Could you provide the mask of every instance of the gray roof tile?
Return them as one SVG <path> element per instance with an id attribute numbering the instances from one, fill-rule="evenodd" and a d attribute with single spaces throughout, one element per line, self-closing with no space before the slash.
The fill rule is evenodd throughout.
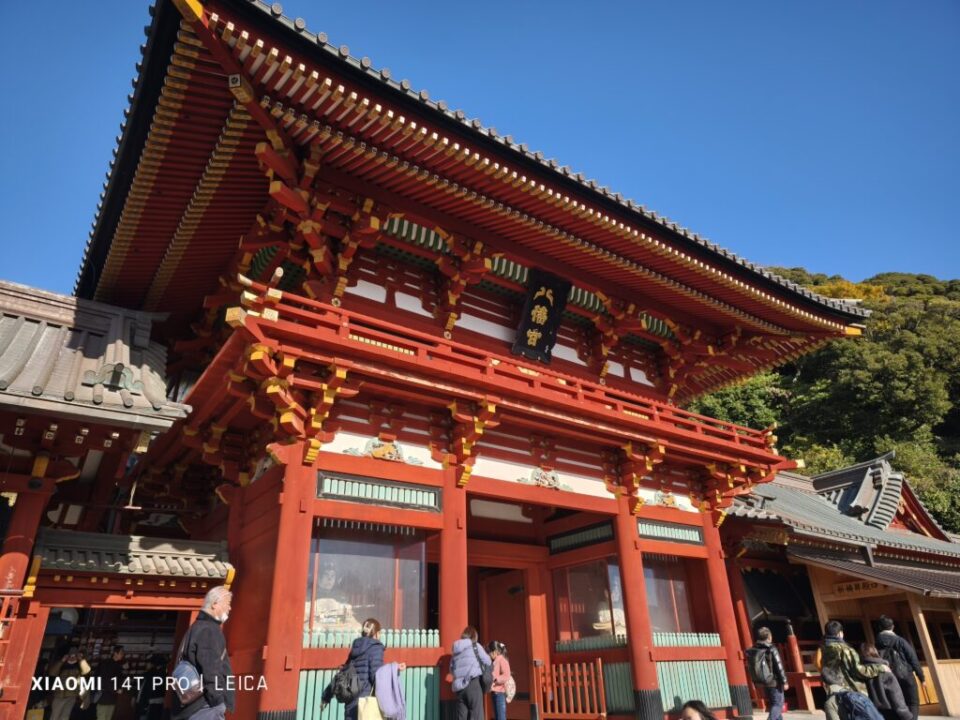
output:
<path id="1" fill-rule="evenodd" d="M 906 531 L 879 528 L 840 512 L 838 506 L 816 492 L 813 481 L 793 474 L 783 474 L 772 482 L 757 486 L 749 496 L 738 499 L 727 513 L 731 516 L 750 520 L 783 523 L 800 535 L 832 540 L 855 546 L 869 545 L 946 556 L 960 559 L 960 544 L 941 540 Z M 809 483 L 809 489 L 803 489 L 803 480 Z"/>
<path id="2" fill-rule="evenodd" d="M 694 232 L 678 229 L 678 224 L 602 186 L 595 180 L 585 178 L 582 173 L 573 173 L 568 166 L 561 166 L 555 159 L 545 159 L 542 152 L 529 150 L 526 143 L 508 142 L 491 127 L 485 128 L 478 118 L 469 119 L 462 110 L 450 110 L 446 101 L 432 101 L 427 90 L 414 90 L 408 80 L 395 81 L 387 68 L 376 69 L 368 58 L 354 59 L 346 45 L 336 46 L 328 42 L 326 32 L 310 33 L 303 18 L 291 19 L 283 15 L 281 6 L 257 0 L 250 0 L 246 5 L 261 10 L 266 17 L 298 38 L 316 44 L 327 56 L 350 70 L 374 81 L 393 92 L 415 101 L 428 113 L 453 121 L 465 131 L 497 142 L 515 156 L 533 162 L 539 168 L 576 181 L 582 190 L 616 203 L 620 207 L 655 223 L 685 243 L 691 243 L 713 254 L 724 257 L 733 263 L 819 305 L 855 318 L 867 318 L 870 311 L 844 301 L 819 295 L 757 265 L 723 248 Z M 99 209 L 85 249 L 74 292 L 82 292 L 84 277 L 94 246 L 110 239 L 99 239 L 97 231 L 103 215 Z M 150 8 L 155 21 L 145 29 L 149 41 L 141 47 L 141 55 L 153 50 L 158 32 L 155 7 Z M 137 74 L 132 80 L 134 92 L 131 98 L 131 108 L 143 91 L 145 65 L 137 65 Z M 118 165 L 111 161 L 102 199 L 113 184 Z M 123 122 L 117 148 L 121 150 L 126 141 L 126 121 Z"/>
<path id="3" fill-rule="evenodd" d="M 229 562 L 226 543 L 176 539 L 164 539 L 141 536 L 111 535 L 42 528 L 33 554 L 41 559 L 41 569 L 75 572 L 110 573 L 132 575 L 219 580 L 225 579 L 232 566 Z"/>
<path id="4" fill-rule="evenodd" d="M 0 405 L 51 411 L 115 425 L 151 429 L 164 429 L 187 414 L 189 407 L 166 399 L 166 352 L 163 346 L 150 340 L 151 325 L 156 316 L 0 281 Z"/>

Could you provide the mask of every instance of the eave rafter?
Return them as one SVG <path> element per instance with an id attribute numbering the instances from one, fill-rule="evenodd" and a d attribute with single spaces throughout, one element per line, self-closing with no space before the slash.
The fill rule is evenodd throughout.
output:
<path id="1" fill-rule="evenodd" d="M 201 4 L 188 0 L 176 1 L 183 15 L 197 28 L 198 36 L 230 75 L 237 75 L 238 98 L 259 107 L 258 122 L 269 116 L 274 126 L 302 146 L 326 135 L 327 150 L 323 161 L 345 171 L 409 178 L 421 183 L 446 207 L 452 202 L 471 204 L 504 233 L 507 244 L 519 233 L 540 238 L 537 243 L 551 242 L 613 267 L 642 283 L 649 283 L 687 303 L 697 302 L 753 331 L 780 333 L 783 328 L 737 306 L 715 299 L 597 244 L 604 233 L 623 248 L 639 247 L 659 258 L 657 268 L 664 268 L 663 262 L 674 263 L 725 288 L 725 296 L 741 295 L 754 305 L 766 305 L 786 317 L 841 335 L 844 325 L 808 312 L 641 232 L 624 221 L 563 195 L 546 185 L 466 147 L 437 131 L 380 105 L 360 89 L 352 90 L 275 47 L 270 47 L 228 19 L 205 13 Z M 479 173 L 492 194 L 485 195 L 462 184 L 467 173 Z M 534 205 L 515 205 L 509 198 L 538 199 L 544 214 L 532 212 Z M 259 92 L 283 99 L 286 107 L 265 98 L 253 102 Z M 556 224 L 562 217 L 574 222 L 569 228 Z M 498 187 L 509 191 L 502 198 L 494 190 Z"/>

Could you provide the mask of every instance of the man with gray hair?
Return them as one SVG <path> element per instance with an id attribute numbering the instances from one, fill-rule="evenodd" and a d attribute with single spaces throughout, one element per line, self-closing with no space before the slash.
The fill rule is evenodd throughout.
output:
<path id="1" fill-rule="evenodd" d="M 181 644 L 179 658 L 190 662 L 201 676 L 203 685 L 203 694 L 188 705 L 182 705 L 174 693 L 172 720 L 222 720 L 227 710 L 232 712 L 235 706 L 232 679 L 228 682 L 227 678 L 233 675 L 221 626 L 227 620 L 231 608 L 232 594 L 226 586 L 217 586 L 208 591 L 196 621 L 188 629 Z"/>

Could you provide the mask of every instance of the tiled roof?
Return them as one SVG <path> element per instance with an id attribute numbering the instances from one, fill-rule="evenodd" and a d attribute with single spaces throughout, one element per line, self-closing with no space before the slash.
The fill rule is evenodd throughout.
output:
<path id="1" fill-rule="evenodd" d="M 808 489 L 802 489 L 802 476 L 782 474 L 772 482 L 755 487 L 749 496 L 739 498 L 727 513 L 732 517 L 756 521 L 783 524 L 793 529 L 795 534 L 837 542 L 857 547 L 866 545 L 960 558 L 960 544 L 945 541 L 906 531 L 878 528 L 853 517 L 841 513 L 836 505 L 816 492 L 811 481 Z"/>
<path id="2" fill-rule="evenodd" d="M 272 17 L 277 23 L 292 32 L 312 40 L 327 53 L 352 69 L 415 101 L 437 115 L 456 122 L 477 136 L 495 141 L 505 151 L 537 165 L 565 179 L 575 181 L 581 189 L 599 195 L 671 232 L 676 238 L 693 243 L 713 254 L 720 256 L 772 282 L 825 306 L 854 316 L 867 317 L 870 311 L 845 301 L 819 295 L 737 255 L 671 220 L 589 178 L 552 158 L 545 158 L 543 152 L 530 150 L 526 143 L 515 142 L 511 135 L 498 133 L 496 128 L 485 126 L 479 118 L 469 119 L 462 110 L 451 110 L 444 100 L 432 101 L 427 89 L 415 90 L 407 80 L 398 81 L 392 78 L 389 69 L 376 70 L 368 57 L 352 58 L 346 45 L 334 46 L 323 32 L 314 34 L 309 31 L 303 18 L 291 19 L 283 15 L 282 4 L 253 0 L 249 5 Z"/>
<path id="3" fill-rule="evenodd" d="M 186 415 L 189 407 L 166 399 L 166 352 L 163 346 L 150 340 L 152 315 L 47 292 L 0 280 L 0 406 L 14 407 L 72 415 L 117 426 L 163 429 Z"/>
<path id="4" fill-rule="evenodd" d="M 844 468 L 817 475 L 812 480 L 813 489 L 838 508 L 839 512 L 858 518 L 866 524 L 881 529 L 886 529 L 896 514 L 904 481 L 902 474 L 894 472 L 889 461 L 893 456 L 892 452 L 874 459 Z"/>
<path id="5" fill-rule="evenodd" d="M 226 579 L 232 566 L 229 562 L 225 542 L 208 542 L 151 538 L 142 536 L 111 535 L 44 528 L 40 530 L 34 554 L 41 559 L 41 569 L 75 572 L 103 573 L 217 580 Z"/>
<path id="6" fill-rule="evenodd" d="M 876 562 L 869 564 L 862 559 L 847 554 L 804 548 L 789 548 L 788 555 L 802 562 L 904 589 L 914 592 L 935 597 L 960 598 L 960 571 L 952 571 L 944 569 L 933 569 L 917 567 L 916 563 L 902 564 L 890 562 Z"/>
<path id="7" fill-rule="evenodd" d="M 325 34 L 308 32 L 304 19 L 284 17 L 280 3 L 254 2 L 230 2 L 231 9 L 256 15 L 257 9 L 270 21 L 270 28 L 286 35 L 295 46 L 336 67 L 360 87 L 373 88 L 385 93 L 401 105 L 421 114 L 439 129 L 460 133 L 479 149 L 494 152 L 497 156 L 517 165 L 519 170 L 541 174 L 564 192 L 573 192 L 608 212 L 624 213 L 639 225 L 665 232 L 679 252 L 690 252 L 693 256 L 706 255 L 720 266 L 743 271 L 759 285 L 772 289 L 780 289 L 817 307 L 855 321 L 869 316 L 869 311 L 846 302 L 821 296 L 738 256 L 695 233 L 553 160 L 484 124 L 478 119 L 469 119 L 463 111 L 450 109 L 444 101 L 433 101 L 426 90 L 415 91 L 407 80 L 394 80 L 387 69 L 375 69 L 368 58 L 352 58 L 347 47 L 332 45 Z M 94 291 L 97 273 L 107 254 L 111 240 L 112 224 L 107 218 L 119 209 L 106 207 L 115 200 L 113 190 L 129 183 L 131 168 L 120 162 L 111 164 L 111 172 L 104 186 L 103 200 L 77 281 L 76 292 L 86 295 Z M 164 53 L 175 31 L 169 27 L 163 28 L 155 21 L 143 49 L 146 59 L 134 81 L 131 107 L 144 100 L 145 86 L 156 81 L 159 68 L 149 62 L 150 53 Z M 122 160 L 134 160 L 142 143 L 147 123 L 123 123 L 116 153 Z M 161 1 L 152 11 L 156 17 L 170 9 L 167 2 Z"/>

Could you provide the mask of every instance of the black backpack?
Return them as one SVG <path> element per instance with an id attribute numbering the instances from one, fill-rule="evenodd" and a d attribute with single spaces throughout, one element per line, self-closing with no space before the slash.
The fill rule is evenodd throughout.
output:
<path id="1" fill-rule="evenodd" d="M 844 691 L 837 694 L 837 704 L 838 712 L 842 720 L 884 720 L 882 715 L 873 703 L 867 696 L 855 691 Z"/>
<path id="2" fill-rule="evenodd" d="M 913 669 L 896 646 L 890 646 L 880 650 L 880 655 L 889 665 L 892 672 L 898 680 L 907 680 L 911 679 Z"/>
<path id="3" fill-rule="evenodd" d="M 337 671 L 332 681 L 333 696 L 341 703 L 348 704 L 358 698 L 360 693 L 360 679 L 352 662 L 348 662 Z"/>
<path id="4" fill-rule="evenodd" d="M 765 687 L 771 687 L 776 685 L 776 679 L 773 671 L 771 657 L 771 650 L 768 648 L 751 648 L 748 652 L 749 661 L 748 666 L 751 678 L 756 686 Z"/>

